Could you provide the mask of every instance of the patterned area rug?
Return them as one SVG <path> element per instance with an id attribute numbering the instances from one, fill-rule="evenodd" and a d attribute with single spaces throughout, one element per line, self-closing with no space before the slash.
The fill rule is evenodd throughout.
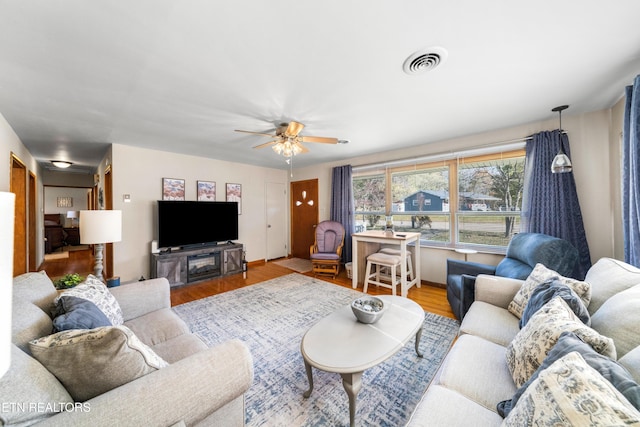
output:
<path id="1" fill-rule="evenodd" d="M 295 273 L 265 282 L 174 307 L 175 311 L 207 345 L 212 346 L 232 338 L 239 338 L 247 344 L 253 356 L 255 373 L 254 383 L 246 394 L 247 426 L 333 426 L 349 424 L 348 400 L 339 375 L 314 369 L 314 391 L 307 400 L 301 395 L 309 387 L 300 350 L 300 342 L 307 329 L 317 321 L 363 294 L 359 292 Z M 427 312 L 420 347 L 424 352 L 424 359 L 417 358 L 413 340 L 387 361 L 365 372 L 362 379 L 363 387 L 357 399 L 356 423 L 361 426 L 394 426 L 405 425 L 448 350 L 459 329 L 458 321 Z"/>
<path id="2" fill-rule="evenodd" d="M 278 261 L 274 261 L 274 264 L 282 266 L 290 269 L 295 271 L 299 273 L 304 273 L 312 271 L 312 264 L 310 260 L 296 258 L 287 259 Z"/>

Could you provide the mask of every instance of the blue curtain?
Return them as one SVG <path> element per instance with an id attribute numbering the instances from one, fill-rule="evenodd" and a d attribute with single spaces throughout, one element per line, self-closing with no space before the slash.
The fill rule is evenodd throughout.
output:
<path id="1" fill-rule="evenodd" d="M 633 86 L 626 86 L 626 100 L 623 130 L 623 142 L 622 195 L 624 246 L 624 254 L 626 262 L 640 268 L 640 75 L 635 78 Z"/>
<path id="2" fill-rule="evenodd" d="M 571 243 L 579 251 L 579 261 L 572 277 L 583 280 L 591 264 L 590 255 L 577 193 L 573 173 L 565 173 L 553 174 L 551 170 L 552 161 L 562 146 L 563 151 L 570 157 L 570 149 L 567 135 L 559 130 L 536 133 L 526 144 L 525 177 L 525 183 L 523 193 L 523 201 L 521 231 L 541 233 L 564 239 Z"/>
<path id="3" fill-rule="evenodd" d="M 352 245 L 351 236 L 354 230 L 353 212 L 354 204 L 352 188 L 352 165 L 346 165 L 333 168 L 332 183 L 331 206 L 330 219 L 341 223 L 345 229 L 345 241 L 342 254 L 343 262 L 350 262 L 352 259 Z"/>

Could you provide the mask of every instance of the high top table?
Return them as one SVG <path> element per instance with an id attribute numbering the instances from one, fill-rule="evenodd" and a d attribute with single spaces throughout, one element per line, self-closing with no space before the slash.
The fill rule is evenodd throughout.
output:
<path id="1" fill-rule="evenodd" d="M 384 301 L 385 312 L 375 324 L 364 324 L 357 321 L 349 304 L 319 321 L 306 332 L 301 343 L 301 350 L 310 387 L 303 395 L 307 399 L 313 390 L 313 378 L 312 367 L 329 372 L 340 373 L 344 388 L 349 398 L 350 426 L 355 426 L 356 398 L 362 386 L 361 379 L 364 371 L 381 363 L 391 357 L 415 336 L 415 349 L 418 356 L 423 357 L 419 350 L 419 345 L 425 313 L 423 309 L 414 301 L 398 296 L 376 296 Z"/>
<path id="2" fill-rule="evenodd" d="M 352 262 L 352 288 L 357 289 L 360 277 L 364 277 L 364 271 L 366 267 L 366 257 L 370 254 L 377 251 L 381 244 L 394 245 L 400 246 L 401 254 L 402 257 L 411 256 L 411 252 L 407 248 L 407 244 L 414 242 L 414 258 L 413 262 L 414 272 L 414 279 L 410 281 L 407 280 L 407 262 L 401 263 L 401 296 L 407 297 L 409 289 L 415 285 L 419 288 L 421 283 L 420 248 L 420 238 L 421 234 L 417 232 L 386 232 L 379 229 L 352 234 L 352 249 L 353 253 Z"/>

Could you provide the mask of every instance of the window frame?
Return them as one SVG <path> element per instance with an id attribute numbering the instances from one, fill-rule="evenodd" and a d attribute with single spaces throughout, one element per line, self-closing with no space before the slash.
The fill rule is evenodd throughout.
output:
<path id="1" fill-rule="evenodd" d="M 472 248 L 481 250 L 485 252 L 504 252 L 507 246 L 460 242 L 460 220 L 466 216 L 510 216 L 517 217 L 517 222 L 521 221 L 521 211 L 498 211 L 463 211 L 459 209 L 459 184 L 458 179 L 459 167 L 474 163 L 521 158 L 525 157 L 525 148 L 518 149 L 479 155 L 453 158 L 449 159 L 388 168 L 364 171 L 360 173 L 354 171 L 353 179 L 369 176 L 385 176 L 385 212 L 378 212 L 374 214 L 387 215 L 411 215 L 412 212 L 399 212 L 393 210 L 392 194 L 392 175 L 396 173 L 417 172 L 429 169 L 448 169 L 448 190 L 449 194 L 448 201 L 448 211 L 428 211 L 435 215 L 442 215 L 449 216 L 449 237 L 447 242 L 441 242 L 420 238 L 421 245 L 438 247 L 457 248 Z M 354 212 L 354 216 L 369 213 L 370 212 Z"/>

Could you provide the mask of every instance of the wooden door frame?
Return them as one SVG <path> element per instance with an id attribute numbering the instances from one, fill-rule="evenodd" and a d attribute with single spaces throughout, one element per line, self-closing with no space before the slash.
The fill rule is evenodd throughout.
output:
<path id="1" fill-rule="evenodd" d="M 10 159 L 10 192 L 15 194 L 14 244 L 13 276 L 28 272 L 28 245 L 27 222 L 28 217 L 27 212 L 27 193 L 28 185 L 26 165 L 15 153 L 11 152 Z M 18 175 L 16 175 L 19 168 L 22 172 Z M 17 188 L 19 183 L 20 188 Z"/>
<path id="2" fill-rule="evenodd" d="M 38 267 L 36 258 L 37 256 L 36 252 L 37 230 L 37 218 L 36 214 L 37 210 L 37 177 L 32 171 L 28 171 L 28 230 L 28 271 L 32 272 L 37 270 Z"/>

